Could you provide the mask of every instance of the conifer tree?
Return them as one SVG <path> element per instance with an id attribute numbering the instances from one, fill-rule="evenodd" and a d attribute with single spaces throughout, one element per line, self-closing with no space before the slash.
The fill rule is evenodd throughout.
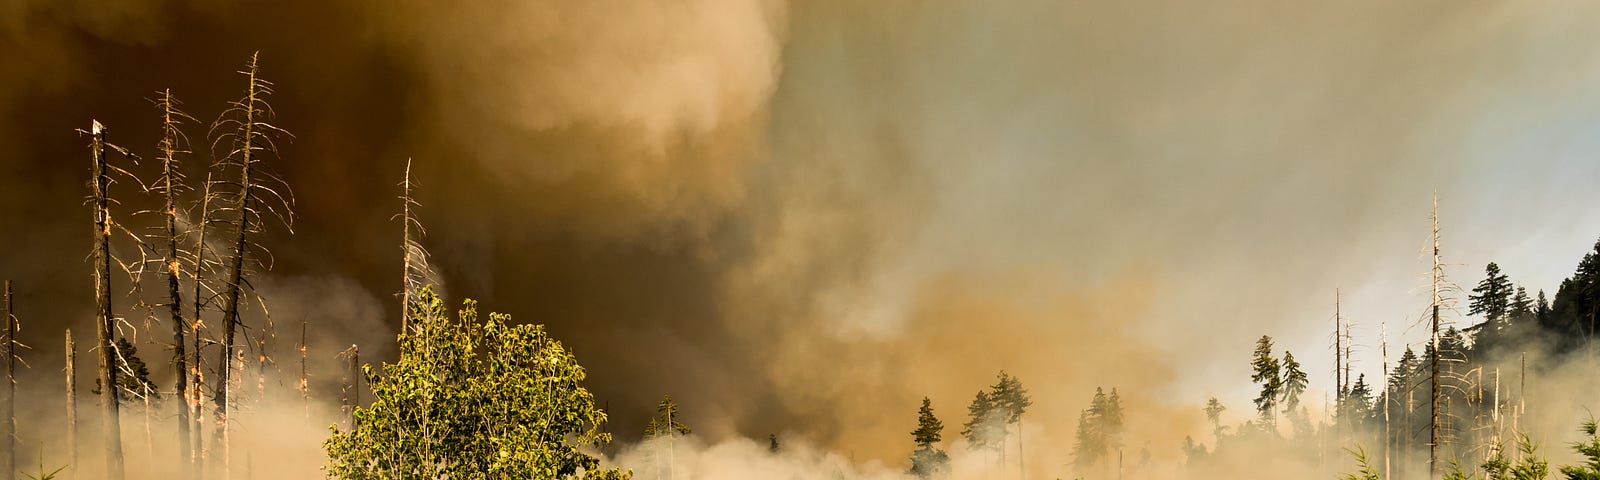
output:
<path id="1" fill-rule="evenodd" d="M 681 435 L 686 435 L 692 433 L 692 429 L 680 421 L 681 417 L 678 413 L 678 406 L 669 395 L 664 395 L 658 403 L 656 416 L 650 419 L 644 432 L 645 437 Z"/>
<path id="2" fill-rule="evenodd" d="M 1275 407 L 1283 389 L 1283 382 L 1280 372 L 1280 362 L 1272 356 L 1273 341 L 1270 336 L 1263 335 L 1257 342 L 1252 361 L 1252 366 L 1254 370 L 1251 380 L 1261 386 L 1261 392 L 1254 401 L 1261 420 L 1268 430 L 1275 432 Z"/>
<path id="3" fill-rule="evenodd" d="M 1492 322 L 1497 322 L 1505 317 L 1511 307 L 1514 289 L 1507 275 L 1503 274 L 1499 266 L 1492 262 L 1487 265 L 1485 270 L 1486 276 L 1473 290 L 1473 294 L 1469 296 L 1469 315 L 1484 314 L 1486 319 Z"/>
<path id="4" fill-rule="evenodd" d="M 997 450 L 1001 447 L 1003 440 L 1004 418 L 1003 413 L 997 407 L 997 401 L 993 397 L 992 393 L 986 390 L 980 390 L 975 396 L 968 409 L 969 419 L 963 426 L 962 435 L 966 440 L 970 450 Z"/>
<path id="5" fill-rule="evenodd" d="M 1219 443 L 1227 428 L 1221 425 L 1221 415 L 1227 408 L 1215 397 L 1210 397 L 1204 409 L 1207 419 L 1212 424 L 1214 435 Z"/>
<path id="6" fill-rule="evenodd" d="M 949 471 L 949 459 L 947 453 L 943 450 L 938 448 L 938 444 L 942 439 L 943 424 L 933 413 L 930 399 L 925 397 L 918 412 L 918 426 L 911 434 L 917 447 L 913 452 L 911 459 L 912 465 L 909 473 L 924 479 L 945 477 Z"/>
<path id="7" fill-rule="evenodd" d="M 1291 352 L 1286 351 L 1283 360 L 1283 388 L 1282 397 L 1285 413 L 1299 409 L 1300 397 L 1308 387 L 1308 375 L 1303 371 L 1300 363 L 1296 361 Z"/>

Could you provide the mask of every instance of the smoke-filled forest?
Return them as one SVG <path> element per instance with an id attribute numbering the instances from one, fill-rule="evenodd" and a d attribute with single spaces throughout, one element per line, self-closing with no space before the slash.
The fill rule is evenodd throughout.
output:
<path id="1" fill-rule="evenodd" d="M 1561 0 L 1534 4 L 1357 1 L 1340 3 L 1198 2 L 645 0 L 432 2 L 131 0 L 0 1 L 0 413 L 0 479 L 1015 479 L 1600 479 L 1600 44 L 1600 5 Z"/>

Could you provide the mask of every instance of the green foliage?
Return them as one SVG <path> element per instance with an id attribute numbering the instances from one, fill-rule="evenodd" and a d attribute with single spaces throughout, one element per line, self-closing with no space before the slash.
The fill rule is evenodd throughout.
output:
<path id="1" fill-rule="evenodd" d="M 911 459 L 912 464 L 909 473 L 924 479 L 946 476 L 950 469 L 948 456 L 945 451 L 937 448 L 936 444 L 941 441 L 942 437 L 943 424 L 933 413 L 930 399 L 924 397 L 918 412 L 918 427 L 911 432 L 915 443 L 918 447 L 913 453 Z"/>
<path id="2" fill-rule="evenodd" d="M 1107 459 L 1110 453 L 1122 447 L 1123 410 L 1115 388 L 1108 396 L 1101 388 L 1097 388 L 1089 408 L 1081 412 L 1074 445 L 1074 464 L 1079 472 L 1083 472 Z"/>
<path id="3" fill-rule="evenodd" d="M 1215 396 L 1208 399 L 1204 411 L 1206 416 L 1213 428 L 1214 435 L 1219 440 L 1225 433 L 1226 427 L 1221 424 L 1221 419 L 1220 415 L 1227 409 Z"/>
<path id="4" fill-rule="evenodd" d="M 678 420 L 682 417 L 678 412 L 678 407 L 668 394 L 664 396 L 657 406 L 657 414 L 648 421 L 643 433 L 647 437 L 651 437 L 663 435 L 686 435 L 692 433 L 692 429 Z"/>
<path id="5" fill-rule="evenodd" d="M 996 406 L 996 402 L 991 393 L 985 390 L 980 390 L 969 405 L 969 420 L 963 424 L 963 429 L 961 433 L 966 440 L 970 450 L 997 450 L 1003 445 L 1004 437 L 1004 419 L 1003 414 Z"/>
<path id="6" fill-rule="evenodd" d="M 1469 296 L 1469 315 L 1483 314 L 1490 322 L 1497 322 L 1504 318 L 1511 308 L 1514 289 L 1507 275 L 1503 274 L 1496 263 L 1490 262 L 1486 267 L 1486 278 L 1479 283 L 1473 290 L 1473 294 Z"/>
<path id="7" fill-rule="evenodd" d="M 475 302 L 468 300 L 452 322 L 432 288 L 424 288 L 409 311 L 413 331 L 399 335 L 400 358 L 396 363 L 362 369 L 375 398 L 370 406 L 356 409 L 354 429 L 341 432 L 336 426 L 324 445 L 331 461 L 324 468 L 329 478 L 346 479 L 431 478 L 470 479 L 555 479 L 583 473 L 584 478 L 627 479 L 632 473 L 599 469 L 598 460 L 581 450 L 610 442 L 610 435 L 599 430 L 607 418 L 581 384 L 587 375 L 574 356 L 539 325 L 511 325 L 509 316 L 491 313 L 486 323 L 479 321 Z"/>
<path id="8" fill-rule="evenodd" d="M 991 387 L 990 393 L 995 407 L 1002 413 L 1005 424 L 1017 424 L 1028 407 L 1032 405 L 1031 398 L 1026 389 L 1017 378 L 1008 374 L 1003 370 L 997 374 L 997 383 Z"/>
<path id="9" fill-rule="evenodd" d="M 144 397 L 148 395 L 152 402 L 160 398 L 159 389 L 150 378 L 150 371 L 147 365 L 138 355 L 138 348 L 125 338 L 118 338 L 115 342 L 115 351 L 121 360 L 116 382 L 125 393 L 119 396 L 119 403 L 125 404 L 132 403 L 142 403 Z M 91 393 L 98 395 L 102 392 L 100 382 L 97 378 L 94 385 L 91 389 Z"/>
<path id="10" fill-rule="evenodd" d="M 1586 437 L 1584 441 L 1575 442 L 1570 446 L 1585 459 L 1582 463 L 1575 465 L 1562 466 L 1559 471 L 1567 480 L 1600 480 L 1600 432 L 1595 419 L 1590 418 L 1581 425 L 1580 430 Z"/>
<path id="11" fill-rule="evenodd" d="M 916 444 L 920 447 L 925 447 L 933 445 L 941 441 L 944 424 L 935 416 L 931 407 L 931 400 L 925 396 L 918 411 L 918 427 L 911 433 Z"/>
<path id="12" fill-rule="evenodd" d="M 1282 362 L 1283 374 L 1283 388 L 1282 397 L 1285 412 L 1291 412 L 1297 409 L 1300 402 L 1299 398 L 1308 387 L 1308 375 L 1303 371 L 1300 363 L 1295 360 L 1291 352 L 1286 351 Z"/>
<path id="13" fill-rule="evenodd" d="M 1251 378 L 1253 382 L 1261 385 L 1261 393 L 1254 401 L 1258 412 L 1264 424 L 1270 429 L 1273 424 L 1273 411 L 1277 401 L 1283 389 L 1283 381 L 1280 375 L 1280 362 L 1272 356 L 1273 341 L 1270 336 L 1263 335 L 1257 342 L 1252 359 L 1253 374 Z"/>
<path id="14" fill-rule="evenodd" d="M 1345 449 L 1356 459 L 1358 467 L 1357 472 L 1345 474 L 1342 478 L 1344 480 L 1381 480 L 1382 476 L 1373 465 L 1364 448 L 1359 446 Z"/>
<path id="15" fill-rule="evenodd" d="M 22 476 L 30 480 L 54 480 L 61 472 L 67 468 L 66 464 L 53 470 L 46 472 L 43 459 L 43 451 L 42 444 L 39 454 L 39 461 L 36 473 L 32 473 L 18 470 Z"/>

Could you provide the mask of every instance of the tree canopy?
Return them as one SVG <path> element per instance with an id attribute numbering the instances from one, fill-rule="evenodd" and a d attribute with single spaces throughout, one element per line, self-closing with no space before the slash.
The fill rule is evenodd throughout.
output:
<path id="1" fill-rule="evenodd" d="M 512 325 L 508 315 L 491 313 L 486 321 L 479 321 L 475 302 L 468 300 L 453 320 L 431 288 L 423 288 L 409 310 L 411 330 L 399 336 L 400 357 L 396 363 L 362 367 L 374 397 L 371 405 L 354 410 L 355 427 L 345 432 L 335 427 L 324 445 L 330 460 L 324 471 L 333 479 L 441 478 L 464 479 L 514 478 L 551 479 L 575 475 L 598 479 L 627 479 L 631 473 L 600 469 L 598 460 L 583 450 L 610 442 L 611 435 L 600 431 L 608 416 L 596 406 L 592 394 L 581 385 L 587 375 L 572 353 L 538 325 Z"/>

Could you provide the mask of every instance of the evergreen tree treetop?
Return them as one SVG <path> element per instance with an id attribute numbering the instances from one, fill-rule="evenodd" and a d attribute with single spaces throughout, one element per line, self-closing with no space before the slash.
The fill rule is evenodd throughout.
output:
<path id="1" fill-rule="evenodd" d="M 1291 352 L 1286 351 L 1283 360 L 1283 400 L 1286 411 L 1294 411 L 1299 405 L 1301 396 L 1306 390 L 1308 386 L 1308 375 L 1303 370 L 1301 365 L 1293 356 Z"/>
<path id="2" fill-rule="evenodd" d="M 929 398 L 924 397 L 918 412 L 918 427 L 911 433 L 918 447 L 928 447 L 938 443 L 942 440 L 942 431 L 945 425 L 934 415 Z"/>
<path id="3" fill-rule="evenodd" d="M 1473 294 L 1469 295 L 1469 315 L 1484 314 L 1489 321 L 1499 321 L 1507 314 L 1511 306 L 1511 301 L 1514 290 L 1508 276 L 1504 274 L 1496 263 L 1491 262 L 1485 267 L 1486 277 L 1473 290 Z"/>
<path id="4" fill-rule="evenodd" d="M 658 402 L 656 416 L 651 418 L 647 423 L 644 433 L 646 437 L 662 435 L 686 435 L 692 433 L 692 429 L 681 421 L 678 411 L 678 406 L 669 395 L 663 395 L 662 400 Z"/>

